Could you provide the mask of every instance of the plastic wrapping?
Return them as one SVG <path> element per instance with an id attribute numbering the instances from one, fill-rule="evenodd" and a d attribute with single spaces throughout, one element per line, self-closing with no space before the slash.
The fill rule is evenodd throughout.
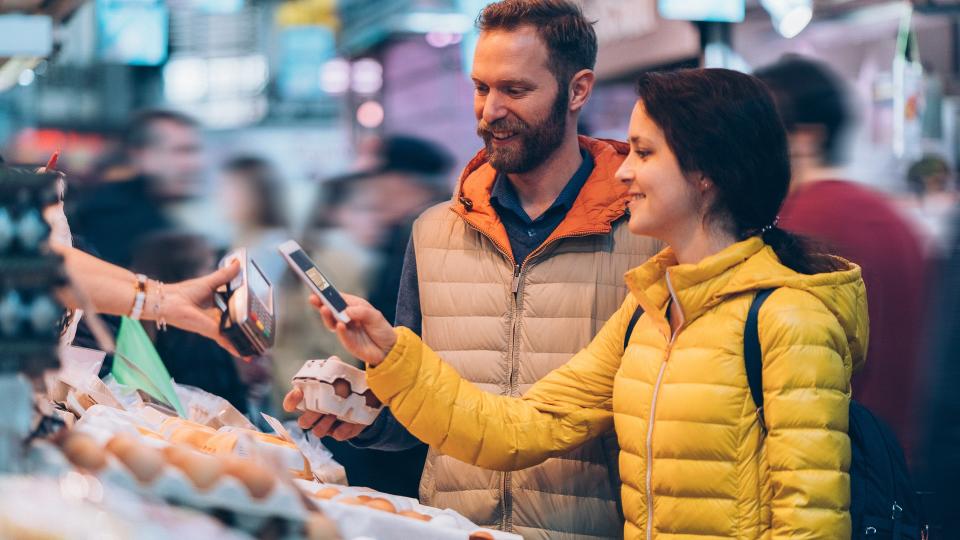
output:
<path id="1" fill-rule="evenodd" d="M 442 510 L 422 505 L 415 499 L 380 493 L 367 488 L 338 486 L 297 480 L 296 484 L 303 491 L 313 496 L 324 513 L 338 523 L 341 533 L 348 538 L 364 536 L 374 538 L 415 538 L 419 540 L 467 540 L 472 533 L 484 532 L 497 540 L 521 540 L 519 535 L 481 528 L 460 514 L 450 509 Z M 368 506 L 373 501 L 386 501 L 396 512 L 386 511 Z M 406 516 L 403 512 L 416 513 L 430 520 L 426 520 Z"/>
<path id="2" fill-rule="evenodd" d="M 241 413 L 225 399 L 195 387 L 184 385 L 175 385 L 175 391 L 181 402 L 188 412 L 187 419 L 217 429 L 226 426 L 252 430 L 256 430 L 255 426 Z"/>

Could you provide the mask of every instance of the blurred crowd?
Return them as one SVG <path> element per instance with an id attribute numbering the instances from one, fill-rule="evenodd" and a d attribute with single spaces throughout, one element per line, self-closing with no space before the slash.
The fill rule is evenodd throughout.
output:
<path id="1" fill-rule="evenodd" d="M 280 416 L 280 401 L 293 375 L 305 360 L 336 355 L 351 361 L 332 335 L 320 332 L 316 313 L 307 305 L 305 289 L 287 270 L 275 247 L 284 240 L 296 238 L 341 290 L 366 297 L 390 319 L 394 318 L 401 270 L 414 219 L 430 206 L 450 198 L 461 167 L 441 144 L 398 134 L 360 142 L 351 172 L 318 182 L 310 216 L 300 227 L 290 220 L 284 181 L 268 155 L 233 155 L 218 166 L 214 195 L 235 234 L 229 245 L 218 245 L 179 220 L 184 203 L 202 195 L 206 168 L 203 127 L 189 117 L 170 111 L 150 110 L 133 117 L 116 148 L 100 159 L 93 181 L 74 186 L 67 198 L 67 213 L 75 236 L 91 251 L 106 260 L 170 283 L 206 274 L 230 248 L 246 247 L 276 288 L 280 309 L 277 347 L 268 356 L 245 361 L 232 357 L 207 338 L 175 330 L 153 334 L 158 351 L 175 380 L 221 395 L 256 420 L 259 410 Z M 855 121 L 849 92 L 825 65 L 800 57 L 788 57 L 755 73 L 772 91 L 789 134 L 793 178 L 790 194 L 780 214 L 780 227 L 812 237 L 830 251 L 862 266 L 869 302 L 871 334 L 867 367 L 853 377 L 854 396 L 892 425 L 916 469 L 949 457 L 926 451 L 931 432 L 939 433 L 950 419 L 942 411 L 958 409 L 947 376 L 956 382 L 957 290 L 958 192 L 954 167 L 943 156 L 926 155 L 909 166 L 898 193 L 881 193 L 866 182 L 846 176 L 847 138 Z M 414 496 L 425 449 L 394 454 L 376 453 L 329 441 L 354 483 Z"/>

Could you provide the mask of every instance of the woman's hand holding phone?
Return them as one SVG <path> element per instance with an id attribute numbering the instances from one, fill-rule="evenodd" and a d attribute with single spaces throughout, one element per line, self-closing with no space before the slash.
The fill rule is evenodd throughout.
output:
<path id="1" fill-rule="evenodd" d="M 310 302 L 320 313 L 326 327 L 337 334 L 339 339 L 348 352 L 372 367 L 381 363 L 397 341 L 395 330 L 382 314 L 364 299 L 346 294 L 342 295 L 348 306 L 345 312 L 352 321 L 346 324 L 336 319 L 332 311 L 315 295 L 311 295 Z"/>

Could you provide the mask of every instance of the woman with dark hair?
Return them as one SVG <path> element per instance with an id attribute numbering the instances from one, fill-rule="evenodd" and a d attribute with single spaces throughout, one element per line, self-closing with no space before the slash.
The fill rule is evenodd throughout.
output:
<path id="1" fill-rule="evenodd" d="M 251 256 L 255 259 L 272 283 L 277 283 L 285 270 L 285 265 L 281 257 L 277 256 L 276 246 L 290 238 L 289 223 L 286 213 L 284 184 L 273 166 L 265 159 L 254 156 L 241 155 L 231 159 L 222 167 L 222 175 L 225 210 L 230 221 L 236 229 L 235 246 L 247 248 Z"/>
<path id="2" fill-rule="evenodd" d="M 851 371 L 864 361 L 867 327 L 865 293 L 858 266 L 814 251 L 804 241 L 777 228 L 777 213 L 787 193 L 790 170 L 784 131 L 767 89 L 753 77 L 728 70 L 710 69 L 646 74 L 639 80 L 639 98 L 631 118 L 629 136 L 632 151 L 616 175 L 629 186 L 630 231 L 663 240 L 669 247 L 624 277 L 632 293 L 586 349 L 544 378 L 519 399 L 485 393 L 465 381 L 406 328 L 393 328 L 362 299 L 349 298 L 349 325 L 336 322 L 327 308 L 320 308 L 324 321 L 354 355 L 368 363 L 368 385 L 410 432 L 447 455 L 494 470 L 524 469 L 615 428 L 621 448 L 620 467 L 626 538 L 850 538 L 849 469 L 851 450 L 847 432 Z M 762 411 L 752 400 L 744 363 L 745 322 L 758 291 L 772 290 L 755 319 L 762 361 Z M 288 394 L 287 407 L 302 399 L 296 390 Z M 641 315 L 629 332 L 633 314 Z"/>

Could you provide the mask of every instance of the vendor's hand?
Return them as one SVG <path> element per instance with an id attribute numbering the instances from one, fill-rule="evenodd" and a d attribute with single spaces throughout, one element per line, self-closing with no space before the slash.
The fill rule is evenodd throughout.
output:
<path id="1" fill-rule="evenodd" d="M 161 311 L 169 324 L 214 340 L 222 347 L 235 356 L 240 356 L 226 337 L 221 334 L 219 328 L 221 312 L 215 305 L 214 294 L 218 288 L 234 279 L 240 271 L 239 263 L 235 263 L 202 277 L 164 286 L 164 306 Z"/>
<path id="2" fill-rule="evenodd" d="M 327 328 L 337 333 L 339 339 L 349 353 L 373 367 L 379 364 L 396 343 L 397 339 L 393 326 L 384 318 L 382 314 L 365 300 L 354 295 L 342 294 L 348 306 L 345 311 L 352 321 L 347 325 L 336 319 L 332 311 L 324 305 L 316 295 L 311 296 L 310 302 L 320 313 Z"/>
<path id="3" fill-rule="evenodd" d="M 339 421 L 334 415 L 312 412 L 303 412 L 298 419 L 298 426 L 304 430 L 309 430 L 318 438 L 329 436 L 339 441 L 346 441 L 359 435 L 367 426 Z M 288 412 L 295 412 L 299 404 L 303 399 L 303 392 L 298 388 L 293 388 L 285 397 L 283 401 L 283 409 Z"/>

